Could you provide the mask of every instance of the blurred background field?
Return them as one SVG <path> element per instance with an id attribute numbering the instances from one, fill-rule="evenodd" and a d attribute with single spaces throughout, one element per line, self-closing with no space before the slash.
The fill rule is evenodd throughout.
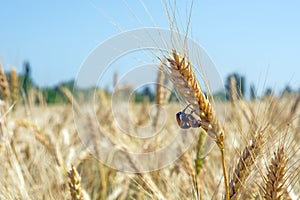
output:
<path id="1" fill-rule="evenodd" d="M 199 199 L 199 191 L 202 199 L 221 199 L 224 193 L 222 185 L 222 173 L 220 169 L 220 156 L 215 146 L 202 160 L 201 172 L 195 176 L 200 182 L 201 186 L 196 186 L 193 179 L 195 175 L 194 162 L 197 157 L 197 152 L 199 129 L 195 129 L 195 140 L 183 154 L 171 164 L 158 170 L 140 174 L 126 173 L 117 170 L 98 161 L 95 155 L 107 150 L 101 149 L 103 145 L 96 145 L 104 139 L 99 137 L 99 123 L 104 136 L 115 144 L 126 147 L 129 152 L 133 151 L 147 152 L 156 150 L 168 144 L 170 135 L 158 134 L 154 140 L 149 140 L 141 146 L 135 140 L 124 134 L 114 122 L 114 117 L 111 112 L 111 96 L 109 91 L 95 90 L 98 95 L 95 107 L 96 117 L 86 109 L 87 103 L 79 102 L 81 94 L 76 94 L 79 98 L 73 98 L 72 90 L 66 84 L 46 92 L 36 87 L 32 84 L 13 84 L 10 71 L 6 74 L 2 72 L 1 93 L 2 97 L 1 106 L 1 185 L 0 195 L 2 199 L 77 199 L 72 188 L 80 198 L 89 199 L 193 199 Z M 287 160 L 284 173 L 284 185 L 286 194 L 292 199 L 297 199 L 300 193 L 299 170 L 299 126 L 300 122 L 299 113 L 299 92 L 284 91 L 281 96 L 274 96 L 271 92 L 260 98 L 245 99 L 238 91 L 236 86 L 228 83 L 228 97 L 224 96 L 215 102 L 215 108 L 226 131 L 226 159 L 230 176 L 232 179 L 236 164 L 244 154 L 245 147 L 253 145 L 255 133 L 262 132 L 260 151 L 256 152 L 255 159 L 255 165 L 245 169 L 249 175 L 247 179 L 243 181 L 239 194 L 240 198 L 251 199 L 262 199 L 264 195 L 265 176 L 268 165 L 277 147 L 284 146 Z M 129 114 L 122 110 L 122 105 L 120 119 L 138 136 L 140 129 L 145 135 L 151 136 L 154 129 L 153 121 L 158 120 L 158 127 L 162 126 L 164 130 L 175 131 L 179 128 L 175 118 L 176 113 L 183 108 L 170 93 L 167 100 L 160 99 L 161 107 L 157 107 L 157 92 L 145 88 L 142 93 L 136 95 L 129 104 L 131 108 Z M 74 120 L 74 109 L 81 112 L 85 119 L 84 123 L 76 124 Z M 83 126 L 87 138 L 83 138 L 78 132 L 78 126 Z M 136 167 L 140 164 L 138 159 L 131 164 Z M 17 79 L 25 81 L 24 75 L 19 75 Z M 12 85 L 16 85 L 19 89 L 13 90 Z M 70 170 L 73 165 L 76 172 Z M 112 153 L 111 160 L 117 153 Z M 52 91 L 55 97 L 51 99 Z M 144 125 L 149 128 L 143 130 Z M 226 113 L 221 112 L 225 108 Z M 164 111 L 158 114 L 158 110 Z M 202 188 L 197 191 L 196 187 Z M 132 159 L 128 157 L 122 159 Z"/>

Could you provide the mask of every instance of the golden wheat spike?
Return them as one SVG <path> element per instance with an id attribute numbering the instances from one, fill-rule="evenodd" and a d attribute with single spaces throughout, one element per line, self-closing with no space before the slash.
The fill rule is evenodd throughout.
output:
<path id="1" fill-rule="evenodd" d="M 0 88 L 3 101 L 7 102 L 8 103 L 10 96 L 9 86 L 7 80 L 6 75 L 3 69 L 1 63 L 0 66 Z"/>
<path id="2" fill-rule="evenodd" d="M 270 164 L 267 168 L 268 172 L 267 174 L 266 181 L 264 189 L 264 198 L 268 200 L 277 200 L 290 199 L 289 194 L 288 196 L 287 187 L 284 185 L 286 184 L 287 160 L 285 148 L 283 146 L 279 146 L 276 152 L 275 152 Z"/>
<path id="3" fill-rule="evenodd" d="M 168 69 L 168 73 L 170 78 L 174 83 L 178 91 L 182 94 L 189 104 L 191 104 L 196 113 L 200 117 L 203 122 L 209 123 L 209 125 L 204 125 L 205 123 L 200 127 L 206 130 L 211 137 L 216 138 L 221 134 L 222 130 L 218 120 L 215 115 L 212 105 L 209 100 L 203 92 L 199 82 L 195 74 L 192 66 L 190 62 L 187 58 L 183 57 L 176 52 L 174 49 L 172 53 L 167 59 L 169 63 Z"/>
<path id="4" fill-rule="evenodd" d="M 181 56 L 177 51 L 173 49 L 172 54 L 167 57 L 168 64 L 161 63 L 165 66 L 168 75 L 174 84 L 176 88 L 189 104 L 191 104 L 194 110 L 195 110 L 195 114 L 199 116 L 202 122 L 200 126 L 214 139 L 219 148 L 221 153 L 222 165 L 223 169 L 224 181 L 226 193 L 226 200 L 230 199 L 229 198 L 229 193 L 228 180 L 225 162 L 225 155 L 224 151 L 225 147 L 224 142 L 224 133 L 223 129 L 222 129 L 213 109 L 212 105 L 210 101 L 203 92 L 199 82 L 195 74 L 192 66 L 188 58 Z"/>
<path id="5" fill-rule="evenodd" d="M 230 181 L 229 185 L 230 193 L 230 199 L 237 199 L 242 185 L 244 184 L 250 173 L 250 171 L 253 166 L 256 159 L 259 154 L 264 143 L 264 141 L 262 133 L 260 133 L 255 136 L 243 150 L 240 157 L 238 162 L 234 170 L 232 178 Z"/>
<path id="6" fill-rule="evenodd" d="M 68 173 L 69 181 L 68 183 L 69 187 L 69 188 L 71 195 L 72 200 L 81 200 L 85 199 L 83 197 L 81 185 L 81 178 L 76 169 L 73 165 Z"/>
<path id="7" fill-rule="evenodd" d="M 19 93 L 19 89 L 18 78 L 17 71 L 15 67 L 12 67 L 11 70 L 10 74 L 11 88 L 11 97 L 12 103 L 13 103 L 17 102 Z"/>

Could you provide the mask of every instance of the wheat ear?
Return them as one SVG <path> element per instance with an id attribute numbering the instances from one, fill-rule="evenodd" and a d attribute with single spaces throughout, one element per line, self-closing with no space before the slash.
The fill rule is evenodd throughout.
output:
<path id="1" fill-rule="evenodd" d="M 1 63 L 0 66 L 0 88 L 2 95 L 3 102 L 4 101 L 8 103 L 10 95 L 9 86 L 8 84 L 6 75 L 3 69 Z"/>
<path id="2" fill-rule="evenodd" d="M 68 170 L 69 183 L 68 181 L 69 188 L 71 195 L 72 200 L 81 200 L 85 199 L 83 197 L 81 185 L 81 178 L 76 169 L 73 165 L 70 170 L 69 172 Z"/>
<path id="3" fill-rule="evenodd" d="M 210 136 L 214 138 L 220 150 L 221 154 L 222 164 L 226 194 L 226 199 L 229 199 L 229 193 L 228 180 L 225 162 L 225 155 L 224 148 L 225 150 L 224 139 L 224 132 L 220 125 L 219 121 L 216 117 L 211 103 L 209 99 L 204 94 L 195 74 L 192 66 L 188 58 L 185 57 L 178 54 L 176 50 L 173 50 L 171 54 L 167 58 L 168 64 L 165 64 L 165 68 L 170 78 L 176 87 L 176 88 L 183 96 L 188 103 L 192 105 L 193 109 L 195 110 L 195 114 L 199 116 L 202 121 L 201 126 Z"/>
<path id="4" fill-rule="evenodd" d="M 254 163 L 258 155 L 261 150 L 262 146 L 264 143 L 263 135 L 259 132 L 254 138 L 250 140 L 249 144 L 244 148 L 237 164 L 234 170 L 232 178 L 230 181 L 229 185 L 230 191 L 230 199 L 237 199 L 238 197 L 241 186 L 244 184 L 250 173 L 250 170 Z"/>
<path id="5" fill-rule="evenodd" d="M 212 137 L 217 139 L 223 131 L 218 120 L 215 115 L 212 105 L 210 101 L 203 92 L 198 80 L 195 74 L 192 66 L 187 57 L 183 57 L 176 52 L 174 49 L 172 53 L 167 59 L 169 63 L 169 67 L 166 63 L 167 69 L 167 73 L 172 81 L 175 85 L 177 90 L 182 94 L 189 104 L 190 103 L 195 111 L 195 114 L 199 116 L 203 122 L 200 126 Z"/>
<path id="6" fill-rule="evenodd" d="M 285 186 L 286 182 L 286 174 L 287 170 L 286 168 L 287 164 L 287 160 L 285 148 L 284 147 L 280 145 L 277 150 L 274 154 L 270 164 L 267 168 L 268 173 L 267 174 L 264 190 L 264 198 L 268 200 L 277 200 L 290 199 L 290 198 L 287 191 L 287 187 Z"/>

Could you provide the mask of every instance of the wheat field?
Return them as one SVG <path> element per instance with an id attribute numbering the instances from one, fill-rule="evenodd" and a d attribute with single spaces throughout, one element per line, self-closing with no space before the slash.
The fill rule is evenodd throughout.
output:
<path id="1" fill-rule="evenodd" d="M 117 170 L 104 164 L 96 158 L 95 152 L 101 154 L 101 145 L 97 145 L 101 138 L 96 139 L 89 137 L 89 141 L 94 149 L 86 148 L 78 134 L 78 128 L 74 122 L 73 109 L 80 109 L 86 119 L 83 129 L 98 138 L 98 123 L 89 112 L 84 112 L 84 106 L 78 104 L 74 107 L 71 103 L 64 105 L 28 105 L 20 103 L 14 104 L 9 103 L 18 95 L 13 94 L 14 90 L 7 94 L 6 101 L 1 101 L 1 144 L 0 148 L 1 166 L 0 199 L 219 199 L 226 198 L 226 185 L 223 180 L 224 174 L 221 159 L 218 130 L 222 130 L 222 141 L 228 186 L 229 199 L 298 199 L 300 193 L 299 170 L 299 128 L 300 120 L 299 95 L 292 94 L 279 97 L 271 96 L 261 100 L 237 100 L 229 102 L 215 102 L 216 114 L 219 107 L 226 107 L 226 116 L 217 116 L 223 120 L 216 128 L 212 128 L 217 122 L 212 118 L 206 119 L 211 124 L 197 129 L 194 141 L 184 153 L 171 164 L 158 170 L 142 173 L 128 173 Z M 113 117 L 110 111 L 109 96 L 99 92 L 101 101 L 97 108 L 97 116 L 100 121 L 105 119 L 106 125 L 105 130 L 110 140 L 120 144 L 125 143 L 128 150 L 133 150 L 136 141 L 122 135 L 113 122 Z M 175 118 L 177 103 L 165 101 L 168 95 L 162 95 L 163 88 L 157 87 L 156 102 L 174 117 L 167 120 L 163 129 L 177 129 L 178 125 Z M 135 123 L 131 125 L 137 131 L 141 124 L 148 124 L 152 119 L 143 115 L 154 103 L 146 101 L 142 103 L 132 103 L 132 112 L 136 118 Z M 206 137 L 212 137 L 216 144 L 210 153 L 204 157 L 199 156 L 205 147 L 202 139 Z M 149 151 L 163 146 L 166 135 L 160 134 L 156 140 L 149 143 L 143 151 Z M 130 156 L 126 157 L 135 169 L 140 165 L 139 160 L 133 160 Z M 2 77 L 3 85 L 2 92 L 9 90 L 7 79 Z M 159 121 L 160 112 L 156 112 L 153 118 Z M 204 96 L 206 105 L 210 106 L 209 100 Z M 72 95 L 70 91 L 65 90 L 66 96 Z M 158 123 L 151 123 L 154 128 Z M 201 98 L 201 91 L 191 88 L 198 91 Z M 201 107 L 200 111 L 207 109 Z M 205 134 L 209 131 L 213 133 Z"/>
<path id="2" fill-rule="evenodd" d="M 181 43 L 178 42 L 163 54 L 155 55 L 160 65 L 157 75 L 153 102 L 146 98 L 141 102 L 130 101 L 113 104 L 112 95 L 99 88 L 94 89 L 96 104 L 91 105 L 81 98 L 84 94 L 77 94 L 65 87 L 58 88 L 67 103 L 47 104 L 41 91 L 33 86 L 25 95 L 15 67 L 11 71 L 8 78 L 1 65 L 0 76 L 0 92 L 1 96 L 0 107 L 0 199 L 45 199 L 100 200 L 159 199 L 193 199 L 197 200 L 216 199 L 265 199 L 269 200 L 300 199 L 300 92 L 284 94 L 279 97 L 271 94 L 263 98 L 250 100 L 239 97 L 234 78 L 229 86 L 230 101 L 214 101 L 213 96 L 206 87 L 200 84 L 209 80 L 200 80 L 191 64 L 188 52 L 175 48 Z M 167 146 L 176 137 L 176 148 L 160 157 L 148 157 L 139 160 L 135 153 L 149 154 Z M 170 100 L 172 93 L 162 86 L 166 79 L 170 80 L 178 94 L 184 99 L 184 103 Z M 128 86 L 116 88 L 117 77 L 113 77 L 114 93 L 128 90 Z M 170 11 L 169 22 L 176 18 Z M 188 105 L 187 114 L 182 110 Z M 189 119 L 183 119 L 185 113 Z M 175 114 L 181 111 L 181 116 Z M 132 134 L 123 134 L 128 131 Z"/>

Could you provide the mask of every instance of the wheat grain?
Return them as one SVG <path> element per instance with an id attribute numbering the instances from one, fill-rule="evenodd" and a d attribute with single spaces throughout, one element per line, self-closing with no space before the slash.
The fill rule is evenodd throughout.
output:
<path id="1" fill-rule="evenodd" d="M 83 197 L 81 185 L 81 178 L 76 169 L 73 165 L 69 171 L 68 170 L 69 183 L 68 181 L 69 188 L 71 195 L 72 200 L 81 200 L 85 199 Z"/>

